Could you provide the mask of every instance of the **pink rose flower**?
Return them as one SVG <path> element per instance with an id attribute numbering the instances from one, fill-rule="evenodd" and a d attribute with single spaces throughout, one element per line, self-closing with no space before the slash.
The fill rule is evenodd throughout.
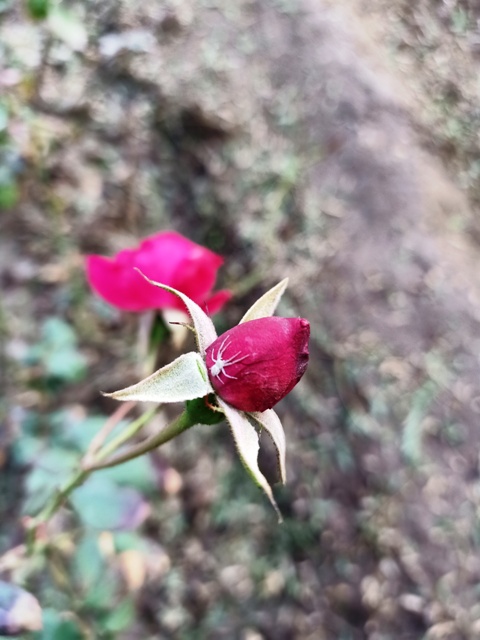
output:
<path id="1" fill-rule="evenodd" d="M 166 291 L 153 286 L 141 276 L 135 267 L 149 278 L 179 290 L 211 314 L 216 313 L 231 297 L 231 292 L 223 290 L 212 293 L 218 270 L 224 261 L 220 256 L 175 232 L 162 232 L 145 238 L 136 248 L 121 251 L 112 258 L 96 255 L 86 256 L 86 272 L 88 281 L 93 290 L 110 304 L 125 311 L 140 312 L 152 309 L 172 308 L 186 310 L 183 302 L 176 296 Z"/>
<path id="2" fill-rule="evenodd" d="M 271 408 L 292 390 L 305 372 L 309 359 L 308 345 L 310 326 L 308 320 L 300 318 L 266 317 L 245 322 L 234 327 L 221 335 L 206 349 L 205 360 L 211 384 L 219 397 L 235 408 L 247 412 L 262 412 Z"/>

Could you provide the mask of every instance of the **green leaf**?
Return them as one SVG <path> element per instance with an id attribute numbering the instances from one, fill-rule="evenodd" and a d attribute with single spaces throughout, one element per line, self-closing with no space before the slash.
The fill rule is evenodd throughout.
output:
<path id="1" fill-rule="evenodd" d="M 9 114 L 7 109 L 6 106 L 0 103 L 0 132 L 4 132 L 7 128 L 9 120 Z"/>
<path id="2" fill-rule="evenodd" d="M 421 462 L 422 454 L 422 439 L 423 441 L 422 422 L 434 398 L 438 392 L 438 388 L 436 384 L 432 382 L 427 382 L 424 386 L 417 390 L 413 396 L 410 410 L 403 424 L 402 445 L 401 443 L 402 452 L 407 460 L 412 464 L 416 465 Z"/>
<path id="3" fill-rule="evenodd" d="M 116 634 L 130 626 L 134 622 L 136 613 L 134 605 L 131 598 L 128 598 L 116 606 L 114 610 L 103 620 L 102 626 L 105 630 Z"/>
<path id="4" fill-rule="evenodd" d="M 27 514 L 32 515 L 36 513 L 44 504 L 50 496 L 70 474 L 76 466 L 78 462 L 78 457 L 71 452 L 61 449 L 56 448 L 48 450 L 42 452 L 34 461 L 35 466 L 27 476 L 25 484 L 26 499 L 23 510 Z"/>
<path id="5" fill-rule="evenodd" d="M 133 529 L 141 524 L 149 512 L 149 506 L 139 492 L 129 487 L 121 487 L 105 476 L 101 477 L 98 473 L 89 477 L 85 484 L 75 490 L 71 497 L 71 502 L 78 513 L 85 526 L 98 530 L 125 530 Z"/>
<path id="6" fill-rule="evenodd" d="M 12 208 L 17 202 L 19 198 L 19 192 L 16 184 L 12 179 L 12 181 L 0 183 L 0 209 L 4 209 L 7 210 Z"/>
<path id="7" fill-rule="evenodd" d="M 283 521 L 282 517 L 277 504 L 274 498 L 272 490 L 258 466 L 259 438 L 256 430 L 252 424 L 247 419 L 244 414 L 233 408 L 219 398 L 217 398 L 220 407 L 224 410 L 226 418 L 230 425 L 231 431 L 240 457 L 246 469 L 249 473 L 256 484 L 264 490 L 277 514 L 279 522 Z"/>
<path id="8" fill-rule="evenodd" d="M 225 416 L 222 411 L 216 411 L 208 407 L 203 397 L 186 402 L 186 410 L 192 421 L 196 424 L 213 425 L 225 420 Z M 215 401 L 215 397 L 212 393 L 208 398 L 208 400 L 212 405 Z"/>
<path id="9" fill-rule="evenodd" d="M 76 349 L 68 348 L 62 348 L 64 349 L 51 351 L 45 355 L 44 362 L 46 373 L 50 376 L 66 381 L 77 381 L 82 379 L 86 372 L 86 362 L 84 357 Z"/>
<path id="10" fill-rule="evenodd" d="M 71 614 L 58 612 L 52 609 L 45 609 L 43 616 L 43 631 L 34 634 L 35 640 L 85 640 L 76 622 L 71 618 Z"/>
<path id="11" fill-rule="evenodd" d="M 19 466 L 33 464 L 45 448 L 45 444 L 41 439 L 23 434 L 15 440 L 12 447 L 12 453 L 15 461 Z"/>
<path id="12" fill-rule="evenodd" d="M 138 383 L 119 391 L 103 395 L 124 401 L 130 400 L 163 403 L 181 402 L 201 397 L 213 392 L 205 365 L 200 355 L 195 352 L 190 352 L 181 356 L 172 362 Z"/>
<path id="13" fill-rule="evenodd" d="M 284 430 L 280 420 L 277 415 L 273 410 L 270 409 L 263 412 L 257 412 L 247 414 L 269 433 L 277 450 L 277 457 L 282 483 L 286 484 L 286 468 L 285 464 L 286 450 L 286 440 Z"/>
<path id="14" fill-rule="evenodd" d="M 71 347 L 76 344 L 76 336 L 74 331 L 70 325 L 62 319 L 55 316 L 52 316 L 45 321 L 42 328 L 42 335 L 43 341 L 50 345 L 54 346 L 59 349 L 64 348 Z"/>
<path id="15" fill-rule="evenodd" d="M 76 547 L 73 559 L 73 570 L 75 577 L 83 592 L 89 592 L 101 578 L 105 571 L 105 562 L 99 548 L 97 535 L 91 533 L 87 533 Z"/>
<path id="16" fill-rule="evenodd" d="M 176 289 L 149 279 L 138 269 L 136 270 L 151 284 L 176 295 L 184 302 L 193 321 L 195 330 L 198 348 L 201 355 L 205 355 L 205 352 L 209 345 L 213 343 L 218 337 L 212 321 L 202 309 L 186 295 Z"/>
<path id="17" fill-rule="evenodd" d="M 49 0 L 27 0 L 27 9 L 30 15 L 34 19 L 41 20 L 46 18 L 48 14 L 49 10 L 50 4 Z"/>
<path id="18" fill-rule="evenodd" d="M 121 486 L 130 486 L 145 494 L 152 493 L 157 488 L 156 479 L 156 473 L 150 457 L 146 454 L 118 465 L 105 469 L 100 470 L 95 473 L 100 477 L 104 477 L 109 479 Z"/>
<path id="19" fill-rule="evenodd" d="M 285 278 L 262 296 L 255 302 L 241 319 L 239 324 L 256 319 L 272 316 L 288 284 L 288 278 Z"/>
<path id="20" fill-rule="evenodd" d="M 55 438 L 55 442 L 77 450 L 82 453 L 87 449 L 91 441 L 104 425 L 109 416 L 90 416 L 84 419 L 79 419 L 71 414 L 68 410 L 55 412 L 51 417 L 50 422 L 51 427 L 54 431 Z M 127 425 L 127 421 L 120 421 L 110 436 L 116 434 Z"/>
<path id="21" fill-rule="evenodd" d="M 42 329 L 42 337 L 40 343 L 34 346 L 29 351 L 26 359 L 30 364 L 41 363 L 47 376 L 62 381 L 75 381 L 81 379 L 86 371 L 86 361 L 83 355 L 76 348 L 77 339 L 73 328 L 65 321 L 57 317 L 50 317 L 44 323 Z"/>

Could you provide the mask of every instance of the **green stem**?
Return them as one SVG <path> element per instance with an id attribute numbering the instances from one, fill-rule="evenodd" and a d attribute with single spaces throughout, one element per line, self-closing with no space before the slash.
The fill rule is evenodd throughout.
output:
<path id="1" fill-rule="evenodd" d="M 82 461 L 82 469 L 90 469 L 93 464 L 106 458 L 137 433 L 154 415 L 158 408 L 158 406 L 156 406 L 147 411 L 125 428 L 118 436 L 114 438 L 101 449 L 94 457 L 94 461 L 90 462 L 91 458 L 87 457 Z"/>
<path id="2" fill-rule="evenodd" d="M 56 512 L 62 505 L 73 490 L 84 482 L 88 476 L 90 472 L 84 469 L 80 469 L 72 475 L 72 477 L 52 496 L 40 513 L 29 521 L 27 529 L 27 546 L 29 554 L 32 554 L 35 543 L 35 536 L 37 527 L 42 524 L 47 522 Z"/>
<path id="3" fill-rule="evenodd" d="M 89 472 L 114 466 L 130 460 L 140 456 L 164 444 L 186 430 L 198 423 L 185 411 L 159 433 L 152 436 L 138 445 L 130 448 L 124 454 L 120 454 L 104 461 L 100 461 L 83 468 Z"/>
<path id="4" fill-rule="evenodd" d="M 106 457 L 120 446 L 129 438 L 133 436 L 153 415 L 158 407 L 156 407 L 146 412 L 103 448 L 96 457 L 96 462 L 86 465 L 84 460 L 82 467 L 74 473 L 71 477 L 50 499 L 40 513 L 29 521 L 26 532 L 28 553 L 32 555 L 35 545 L 36 530 L 39 526 L 46 523 L 58 510 L 65 502 L 74 489 L 83 484 L 93 471 L 117 465 L 144 454 L 165 443 L 197 423 L 185 411 L 159 433 L 152 436 L 142 443 L 127 450 L 124 454 L 120 454 L 102 462 Z"/>

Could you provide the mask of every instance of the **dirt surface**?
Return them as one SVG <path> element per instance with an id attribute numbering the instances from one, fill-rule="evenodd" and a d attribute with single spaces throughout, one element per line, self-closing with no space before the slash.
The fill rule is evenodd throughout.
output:
<path id="1" fill-rule="evenodd" d="M 224 283 L 236 290 L 235 302 L 219 321 L 226 327 L 236 322 L 256 295 L 288 274 L 291 285 L 281 313 L 307 317 L 312 324 L 311 363 L 303 382 L 278 408 L 288 435 L 288 485 L 277 496 L 287 522 L 280 530 L 258 492 L 247 487 L 224 428 L 189 434 L 160 454 L 158 462 L 183 474 L 178 490 L 164 493 L 147 533 L 169 558 L 169 572 L 147 583 L 138 598 L 138 628 L 121 637 L 283 639 L 474 639 L 480 637 L 478 530 L 479 487 L 478 452 L 480 323 L 478 177 L 478 7 L 474 3 L 344 2 L 188 2 L 138 4 L 123 2 L 86 2 L 83 17 L 91 39 L 79 53 L 71 53 L 12 10 L 0 27 L 8 51 L 19 51 L 18 39 L 29 37 L 35 82 L 16 86 L 15 101 L 30 108 L 29 128 L 19 120 L 16 132 L 24 162 L 20 204 L 2 217 L 1 263 L 8 366 L 14 373 L 6 385 L 11 405 L 48 410 L 41 395 L 26 392 L 16 354 L 39 334 L 36 323 L 48 314 L 61 313 L 75 326 L 92 371 L 88 381 L 54 402 L 99 408 L 98 389 L 133 382 L 128 360 L 135 340 L 135 319 L 100 314 L 82 279 L 81 253 L 114 251 L 159 228 L 173 228 L 225 255 Z M 266 442 L 265 473 L 271 472 L 272 457 Z M 181 512 L 183 525 L 177 537 L 172 522 Z"/>

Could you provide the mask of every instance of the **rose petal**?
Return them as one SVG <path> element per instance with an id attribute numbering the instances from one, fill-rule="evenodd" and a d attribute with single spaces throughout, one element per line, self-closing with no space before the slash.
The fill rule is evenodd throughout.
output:
<path id="1" fill-rule="evenodd" d="M 87 278 L 92 289 L 111 304 L 123 310 L 138 312 L 151 309 L 172 308 L 183 310 L 184 306 L 179 298 L 165 290 L 154 289 L 134 271 L 135 266 L 150 279 L 166 284 L 183 292 L 195 302 L 202 305 L 210 298 L 219 268 L 223 262 L 222 257 L 174 232 L 163 232 L 151 236 L 142 241 L 138 247 L 121 251 L 112 258 L 94 255 L 87 256 L 86 261 Z M 217 311 L 227 298 L 220 296 L 216 302 Z"/>

